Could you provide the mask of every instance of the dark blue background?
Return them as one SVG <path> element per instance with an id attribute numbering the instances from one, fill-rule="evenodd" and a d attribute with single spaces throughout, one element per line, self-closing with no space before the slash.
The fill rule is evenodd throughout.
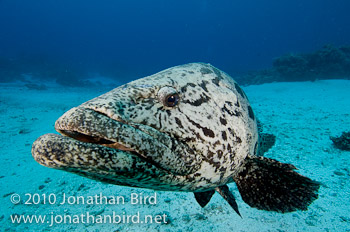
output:
<path id="1" fill-rule="evenodd" d="M 36 0 L 31 1 L 9 0 L 0 0 L 0 57 L 32 56 L 43 56 L 73 65 L 78 65 L 95 70 L 112 68 L 120 71 L 120 75 L 130 78 L 136 78 L 156 72 L 168 67 L 189 62 L 208 62 L 233 75 L 251 70 L 270 67 L 273 58 L 291 52 L 310 52 L 320 48 L 325 44 L 342 45 L 350 45 L 350 0 L 295 0 L 291 1 L 279 0 L 254 1 L 240 0 L 129 0 L 120 1 L 116 0 Z"/>

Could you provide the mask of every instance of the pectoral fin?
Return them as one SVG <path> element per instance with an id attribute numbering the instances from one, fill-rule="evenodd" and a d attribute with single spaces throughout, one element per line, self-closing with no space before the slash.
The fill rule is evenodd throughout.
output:
<path id="1" fill-rule="evenodd" d="M 238 209 L 238 205 L 237 204 L 234 196 L 230 191 L 228 186 L 227 185 L 223 185 L 216 188 L 215 189 L 230 205 L 240 217 L 242 217 Z"/>
<path id="2" fill-rule="evenodd" d="M 211 191 L 201 192 L 194 192 L 195 199 L 196 199 L 198 203 L 202 208 L 206 206 L 209 202 L 211 198 L 215 192 L 215 190 L 209 190 Z"/>

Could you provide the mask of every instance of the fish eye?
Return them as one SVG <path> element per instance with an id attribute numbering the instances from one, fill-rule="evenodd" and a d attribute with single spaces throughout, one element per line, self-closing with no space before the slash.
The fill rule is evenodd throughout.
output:
<path id="1" fill-rule="evenodd" d="M 179 103 L 180 97 L 176 90 L 177 89 L 175 89 L 171 87 L 167 86 L 162 88 L 158 91 L 158 100 L 166 107 L 174 107 Z"/>
<path id="2" fill-rule="evenodd" d="M 166 106 L 171 107 L 173 107 L 177 105 L 179 100 L 179 96 L 176 92 L 176 94 L 168 95 L 166 98 L 166 102 L 165 100 Z"/>

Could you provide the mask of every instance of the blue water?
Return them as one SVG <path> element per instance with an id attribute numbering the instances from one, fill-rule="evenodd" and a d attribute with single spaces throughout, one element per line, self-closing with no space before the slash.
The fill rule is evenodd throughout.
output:
<path id="1" fill-rule="evenodd" d="M 294 52 L 311 52 L 327 44 L 338 46 L 350 44 L 350 2 L 346 0 L 337 0 L 254 1 L 224 0 L 220 1 L 204 0 L 177 0 L 165 1 L 161 0 L 145 1 L 138 0 L 122 1 L 105 0 L 101 1 L 83 0 L 69 1 L 39 0 L 35 1 L 1 0 L 0 5 L 0 57 L 37 59 L 42 63 L 60 63 L 68 69 L 78 68 L 109 73 L 113 72 L 113 77 L 135 79 L 175 65 L 191 62 L 207 62 L 219 67 L 232 75 L 254 70 L 270 67 L 273 59 L 284 54 Z"/>
<path id="2" fill-rule="evenodd" d="M 151 1 L 131 0 L 75 0 L 38 0 L 32 1 L 0 0 L 0 231 L 223 231 L 350 231 L 350 212 L 347 205 L 350 198 L 349 167 L 349 152 L 336 149 L 329 138 L 350 130 L 349 92 L 350 82 L 350 38 L 350 0 L 245 1 L 241 0 L 155 0 Z M 131 204 L 131 194 L 136 193 L 140 196 L 154 196 L 155 192 L 150 190 L 108 185 L 69 173 L 40 166 L 31 156 L 31 144 L 42 134 L 55 133 L 54 122 L 66 111 L 119 85 L 157 72 L 170 67 L 191 62 L 208 62 L 234 77 L 257 71 L 271 68 L 275 59 L 286 54 L 312 53 L 331 44 L 322 51 L 332 51 L 327 64 L 318 63 L 315 67 L 324 67 L 321 79 L 315 75 L 306 82 L 289 82 L 243 86 L 245 91 L 266 132 L 277 136 L 276 144 L 266 156 L 297 165 L 300 173 L 321 182 L 319 197 L 306 211 L 282 214 L 257 210 L 244 203 L 235 185 L 228 185 L 236 198 L 243 218 L 238 217 L 224 199 L 216 193 L 208 205 L 202 209 L 195 201 L 192 193 L 157 191 L 157 204 L 151 202 Z M 88 212 L 93 215 L 134 214 L 160 216 L 160 223 L 155 222 L 144 224 L 130 222 L 114 223 L 59 222 L 61 215 L 77 215 Z M 118 196 L 125 198 L 126 204 L 70 204 L 58 205 L 64 194 L 74 197 L 81 196 L 85 198 L 101 194 L 105 196 Z M 14 215 L 38 215 L 55 216 L 58 221 L 30 222 L 17 222 L 12 220 Z M 302 80 L 306 76 L 296 77 L 300 70 L 296 67 L 288 81 Z M 333 74 L 325 71 L 335 69 L 342 70 Z M 282 70 L 286 73 L 293 64 Z M 334 48 L 343 47 L 342 53 Z M 338 78 L 348 80 L 323 80 Z M 314 73 L 313 69 L 304 73 Z M 163 223 L 163 214 L 167 219 Z"/>

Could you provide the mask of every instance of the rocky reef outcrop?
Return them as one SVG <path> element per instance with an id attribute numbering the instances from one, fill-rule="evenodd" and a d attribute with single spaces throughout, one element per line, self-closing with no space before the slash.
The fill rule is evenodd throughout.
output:
<path id="1" fill-rule="evenodd" d="M 339 137 L 330 137 L 330 138 L 333 142 L 333 144 L 336 148 L 347 151 L 350 151 L 350 131 L 348 132 L 343 132 L 341 136 Z"/>
<path id="2" fill-rule="evenodd" d="M 252 72 L 235 78 L 240 84 L 244 85 L 259 84 L 275 82 L 313 81 L 319 79 L 350 79 L 350 46 L 335 47 L 331 45 L 325 45 L 323 48 L 312 53 L 296 54 L 289 54 L 276 58 L 273 62 L 273 67 L 269 69 Z"/>

